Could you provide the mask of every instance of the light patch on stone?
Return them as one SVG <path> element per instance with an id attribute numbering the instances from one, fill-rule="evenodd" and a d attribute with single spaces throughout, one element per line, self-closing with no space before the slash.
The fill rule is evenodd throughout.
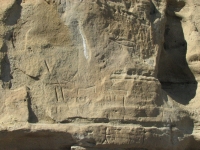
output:
<path id="1" fill-rule="evenodd" d="M 82 39 L 83 43 L 84 53 L 85 58 L 88 59 L 89 57 L 89 55 L 87 49 L 86 40 L 83 33 L 81 29 L 79 29 Z"/>

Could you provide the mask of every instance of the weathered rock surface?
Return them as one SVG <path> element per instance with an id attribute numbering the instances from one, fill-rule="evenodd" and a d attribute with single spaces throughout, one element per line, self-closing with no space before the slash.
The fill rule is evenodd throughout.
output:
<path id="1" fill-rule="evenodd" d="M 194 0 L 70 0 L 0 0 L 0 44 L 1 48 L 0 55 L 1 63 L 0 112 L 0 143 L 1 149 L 40 149 L 44 150 L 51 149 L 112 149 L 127 150 L 154 149 L 167 150 L 200 149 L 200 124 L 199 111 L 200 89 L 198 85 L 200 78 L 200 0 Z"/>

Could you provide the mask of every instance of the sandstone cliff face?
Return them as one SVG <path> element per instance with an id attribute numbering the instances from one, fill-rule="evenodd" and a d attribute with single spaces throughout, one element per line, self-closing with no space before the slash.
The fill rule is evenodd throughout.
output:
<path id="1" fill-rule="evenodd" d="M 0 112 L 0 144 L 2 149 L 71 149 L 118 149 L 122 150 L 141 149 L 171 149 L 199 149 L 200 142 L 199 123 L 200 89 L 198 85 L 200 78 L 200 44 L 199 40 L 200 18 L 200 0 L 74 0 L 0 0 L 1 4 L 0 8 L 0 44 L 1 48 L 0 55 L 1 63 Z"/>

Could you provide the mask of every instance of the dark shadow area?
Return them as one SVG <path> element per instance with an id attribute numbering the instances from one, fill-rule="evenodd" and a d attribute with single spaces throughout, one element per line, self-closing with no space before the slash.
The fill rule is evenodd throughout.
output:
<path id="1" fill-rule="evenodd" d="M 180 120 L 174 123 L 174 127 L 177 127 L 182 133 L 187 134 L 192 134 L 193 132 L 194 127 L 194 123 L 193 118 L 192 120 L 189 116 L 189 113 L 188 116 L 182 117 L 181 116 Z M 180 113 L 181 115 L 181 112 Z"/>
<path id="2" fill-rule="evenodd" d="M 10 89 L 12 86 L 11 79 L 13 78 L 10 72 L 11 72 L 10 63 L 7 53 L 7 46 L 4 44 L 1 50 L 2 56 L 3 56 L 1 60 L 1 73 L 2 87 L 5 89 Z"/>
<path id="3" fill-rule="evenodd" d="M 39 129 L 36 131 L 31 131 L 30 127 L 26 129 L 20 129 L 13 131 L 4 131 L 0 132 L 0 136 L 1 140 L 0 141 L 1 149 L 4 150 L 70 150 L 70 147 L 75 144 L 76 144 L 76 142 L 72 136 L 71 134 L 66 131 L 54 131 L 51 129 Z"/>
<path id="4" fill-rule="evenodd" d="M 153 0 L 150 0 L 150 10 L 149 8 L 150 12 L 147 13 L 150 13 L 145 15 L 149 18 L 147 19 L 151 19 L 149 20 L 153 23 L 157 18 L 161 18 L 161 14 L 157 9 L 153 2 L 151 1 Z"/>
<path id="5" fill-rule="evenodd" d="M 22 6 L 21 7 L 22 0 L 16 0 L 12 7 L 10 7 L 7 11 L 5 15 L 5 19 L 4 21 L 6 25 L 12 25 L 10 26 L 17 24 L 17 20 L 20 18 L 21 14 Z"/>
<path id="6" fill-rule="evenodd" d="M 10 32 L 8 32 L 7 35 L 8 38 L 5 39 L 8 39 L 10 42 L 11 40 L 12 46 L 15 50 L 15 44 L 14 43 L 16 39 L 15 38 L 14 32 L 12 31 Z"/>
<path id="7" fill-rule="evenodd" d="M 186 105 L 190 102 L 191 99 L 195 97 L 196 93 L 197 86 L 197 82 L 191 83 L 177 83 L 165 82 L 161 82 L 162 88 L 172 99 L 177 100 L 175 101 L 181 104 Z"/>
<path id="8" fill-rule="evenodd" d="M 32 109 L 32 106 L 30 94 L 28 93 L 27 97 L 28 95 L 28 105 L 29 117 L 28 122 L 31 123 L 37 123 L 38 121 L 38 119 L 36 115 Z"/>
<path id="9" fill-rule="evenodd" d="M 159 61 L 158 66 L 158 78 L 162 86 L 162 89 L 171 97 L 176 101 L 181 104 L 185 105 L 189 103 L 191 99 L 195 97 L 196 93 L 197 86 L 197 82 L 193 74 L 188 66 L 186 59 L 187 47 L 187 43 L 184 37 L 184 35 L 181 23 L 181 18 L 177 17 L 174 12 L 179 11 L 184 7 L 185 3 L 169 0 L 168 3 L 166 11 L 167 22 L 166 23 L 164 37 L 164 43 L 163 48 L 161 52 Z"/>

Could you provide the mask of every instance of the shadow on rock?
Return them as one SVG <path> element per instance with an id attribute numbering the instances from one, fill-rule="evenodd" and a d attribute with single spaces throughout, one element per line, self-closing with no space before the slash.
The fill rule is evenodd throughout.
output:
<path id="1" fill-rule="evenodd" d="M 186 59 L 187 47 L 187 43 L 184 36 L 183 29 L 181 23 L 181 18 L 176 16 L 174 12 L 178 10 L 181 10 L 184 6 L 183 2 L 178 2 L 169 0 L 167 7 L 166 13 L 167 21 L 165 27 L 164 39 L 164 43 L 163 48 L 161 52 L 160 57 L 158 68 L 158 78 L 161 83 L 162 87 L 163 90 L 172 98 L 179 103 L 185 105 L 189 103 L 191 99 L 192 99 L 196 96 L 197 82 L 193 74 L 188 66 Z"/>

